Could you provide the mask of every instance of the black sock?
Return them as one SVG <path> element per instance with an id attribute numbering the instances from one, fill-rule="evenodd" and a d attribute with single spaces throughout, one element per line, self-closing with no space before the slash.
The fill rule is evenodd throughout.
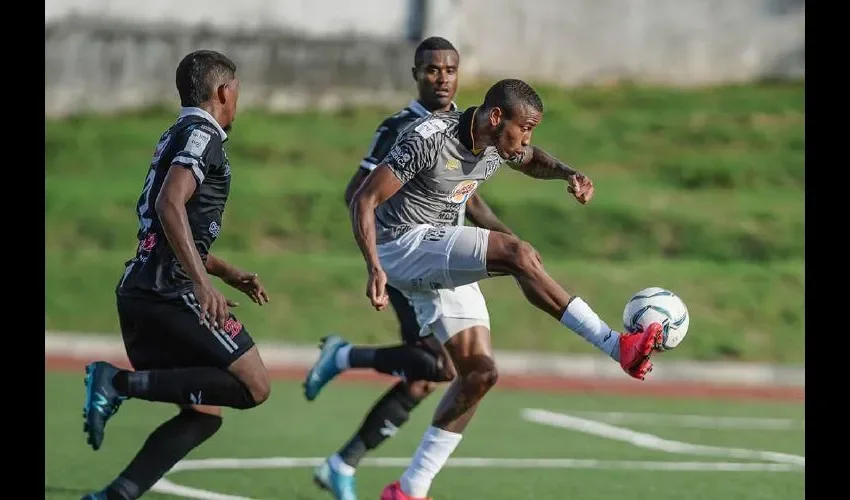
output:
<path id="1" fill-rule="evenodd" d="M 424 380 L 438 382 L 447 381 L 445 374 L 436 356 L 425 349 L 410 345 L 400 345 L 389 347 L 378 348 L 360 347 L 352 347 L 349 356 L 349 363 L 352 368 L 371 368 L 381 373 L 398 376 L 410 381 L 417 380 Z"/>
<path id="2" fill-rule="evenodd" d="M 180 404 L 200 404 L 245 409 L 255 407 L 256 403 L 247 387 L 231 373 L 225 370 L 209 367 L 190 368 L 144 371 L 119 371 L 113 379 L 113 384 L 117 391 L 125 396 L 151 401 Z"/>
<path id="3" fill-rule="evenodd" d="M 169 470 L 192 450 L 214 435 L 221 425 L 221 417 L 184 409 L 178 415 L 164 423 L 151 433 L 138 453 L 120 475 L 109 486 L 106 491 L 108 500 L 135 500 L 145 493 Z"/>
<path id="4" fill-rule="evenodd" d="M 418 405 L 422 399 L 414 399 L 408 393 L 408 387 L 405 382 L 400 381 L 383 395 L 383 396 L 373 407 L 362 423 L 360 428 L 347 444 L 340 449 L 338 453 L 344 462 L 353 467 L 357 466 L 368 450 L 374 449 L 391 436 L 408 420 L 410 411 Z"/>

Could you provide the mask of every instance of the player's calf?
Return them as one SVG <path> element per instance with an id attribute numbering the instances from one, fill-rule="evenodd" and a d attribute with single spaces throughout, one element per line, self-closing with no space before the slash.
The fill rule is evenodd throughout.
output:
<path id="1" fill-rule="evenodd" d="M 307 373 L 303 384 L 305 397 L 311 401 L 317 397 L 323 387 L 341 373 L 349 369 L 373 369 L 380 373 L 399 377 L 407 381 L 415 381 L 422 380 L 434 382 L 443 382 L 451 380 L 453 372 L 446 364 L 444 359 L 423 347 L 405 344 L 385 347 L 355 346 L 350 344 L 337 335 L 324 338 L 320 347 L 320 354 L 316 362 Z"/>
<path id="2" fill-rule="evenodd" d="M 483 326 L 475 326 L 457 333 L 448 340 L 446 347 L 453 361 L 457 376 L 441 400 L 435 414 L 433 422 L 423 437 L 410 465 L 400 479 L 400 491 L 412 497 L 422 497 L 426 496 L 432 482 L 461 441 L 463 432 L 474 414 L 480 401 L 498 380 L 498 372 L 491 351 L 489 330 Z"/>
<path id="3" fill-rule="evenodd" d="M 215 407 L 185 407 L 176 416 L 164 423 L 151 433 L 140 450 L 127 467 L 102 491 L 97 495 L 106 500 L 118 499 L 123 500 L 133 500 L 141 497 L 181 459 L 215 434 L 221 426 L 222 422 L 219 409 Z"/>
<path id="4" fill-rule="evenodd" d="M 203 405 L 222 406 L 239 409 L 248 409 L 258 406 L 267 400 L 270 394 L 270 385 L 269 378 L 256 346 L 253 346 L 226 370 L 213 367 L 197 367 L 157 370 L 126 371 L 122 369 L 116 373 L 112 382 L 119 394 L 125 397 L 184 405 Z"/>
<path id="5" fill-rule="evenodd" d="M 624 370 L 635 378 L 643 379 L 649 369 L 640 370 L 633 368 L 634 359 L 640 358 L 647 362 L 650 352 L 644 353 L 643 346 L 646 334 L 642 333 L 627 335 L 622 335 L 609 327 L 580 297 L 572 296 L 548 275 L 543 266 L 539 255 L 531 245 L 513 236 L 492 232 L 489 236 L 487 255 L 487 272 L 506 273 L 514 276 L 528 301 L 532 304 L 550 315 L 621 364 Z M 632 346 L 636 340 L 633 335 L 640 335 L 641 349 Z M 621 358 L 621 349 L 625 346 L 627 353 L 625 358 Z"/>

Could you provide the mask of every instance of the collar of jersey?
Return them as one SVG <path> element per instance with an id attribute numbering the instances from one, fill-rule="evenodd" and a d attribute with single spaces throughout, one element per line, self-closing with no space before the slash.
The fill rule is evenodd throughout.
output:
<path id="1" fill-rule="evenodd" d="M 203 109 L 196 107 L 182 107 L 178 119 L 188 116 L 197 116 L 205 119 L 209 121 L 214 125 L 221 136 L 222 142 L 227 141 L 227 135 L 223 129 L 213 116 Z"/>
<path id="2" fill-rule="evenodd" d="M 408 107 L 420 116 L 426 116 L 432 113 L 426 109 L 418 100 L 414 99 L 409 103 Z M 452 101 L 450 109 L 452 111 L 456 111 L 458 108 L 456 102 Z"/>

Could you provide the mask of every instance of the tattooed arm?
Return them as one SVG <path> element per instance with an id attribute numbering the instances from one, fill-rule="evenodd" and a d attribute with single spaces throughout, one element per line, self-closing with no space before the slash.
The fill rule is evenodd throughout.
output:
<path id="1" fill-rule="evenodd" d="M 580 173 L 551 155 L 542 149 L 536 146 L 527 147 L 524 155 L 517 161 L 511 161 L 507 163 L 510 167 L 536 179 L 556 179 L 567 180 L 572 176 Z"/>
<path id="2" fill-rule="evenodd" d="M 521 157 L 507 163 L 510 167 L 536 179 L 555 179 L 566 180 L 568 184 L 567 191 L 574 196 L 582 204 L 589 202 L 594 193 L 592 181 L 585 175 L 559 160 L 537 146 L 529 146 Z"/>

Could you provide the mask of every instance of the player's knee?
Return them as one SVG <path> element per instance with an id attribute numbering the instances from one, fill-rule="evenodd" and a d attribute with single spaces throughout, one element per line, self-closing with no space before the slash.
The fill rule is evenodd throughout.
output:
<path id="1" fill-rule="evenodd" d="M 271 387 L 268 376 L 267 375 L 254 383 L 249 389 L 256 406 L 257 406 L 265 402 L 270 397 Z"/>
<path id="2" fill-rule="evenodd" d="M 484 393 L 496 385 L 499 376 L 495 361 L 492 357 L 480 355 L 475 357 L 467 362 L 464 371 L 461 375 L 464 387 L 471 391 Z"/>
<path id="3" fill-rule="evenodd" d="M 414 381 L 407 384 L 407 393 L 408 397 L 415 401 L 420 401 L 424 399 L 436 389 L 437 383 L 435 382 L 423 380 Z"/>
<path id="4" fill-rule="evenodd" d="M 506 247 L 507 253 L 506 263 L 513 274 L 523 276 L 529 275 L 540 267 L 540 263 L 536 251 L 531 244 L 518 238 L 512 238 Z"/>
<path id="5" fill-rule="evenodd" d="M 268 374 L 264 369 L 261 373 L 259 373 L 247 380 L 242 381 L 247 390 L 251 400 L 248 406 L 250 408 L 258 406 L 265 402 L 269 398 L 271 391 L 271 386 Z"/>

